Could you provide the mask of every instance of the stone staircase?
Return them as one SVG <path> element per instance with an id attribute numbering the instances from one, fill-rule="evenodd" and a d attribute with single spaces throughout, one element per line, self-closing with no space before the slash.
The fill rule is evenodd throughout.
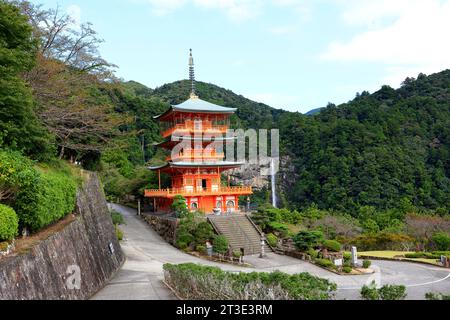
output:
<path id="1" fill-rule="evenodd" d="M 252 255 L 261 253 L 261 233 L 248 217 L 246 215 L 236 214 L 230 214 L 232 215 L 208 216 L 208 220 L 218 234 L 224 235 L 227 239 L 232 251 L 239 251 L 242 247 L 244 250 L 244 255 Z M 272 250 L 266 243 L 265 248 L 265 252 L 272 252 Z"/>

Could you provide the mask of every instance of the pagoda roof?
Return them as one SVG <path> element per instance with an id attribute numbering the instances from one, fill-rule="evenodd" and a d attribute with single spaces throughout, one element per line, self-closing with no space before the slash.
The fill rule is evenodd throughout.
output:
<path id="1" fill-rule="evenodd" d="M 176 105 L 171 105 L 170 109 L 169 109 L 164 113 L 153 118 L 156 119 L 160 119 L 168 115 L 173 112 L 197 112 L 206 113 L 229 114 L 233 114 L 238 110 L 235 108 L 231 108 L 225 107 L 208 102 L 201 99 L 195 96 L 191 96 L 191 98 L 180 104 Z"/>
<path id="2" fill-rule="evenodd" d="M 223 142 L 235 140 L 238 138 L 235 136 L 230 137 L 226 136 L 225 137 L 217 136 L 207 136 L 197 137 L 189 135 L 183 136 L 179 136 L 171 135 L 159 143 L 155 143 L 154 146 L 158 147 L 163 146 L 175 144 L 177 144 L 182 141 L 203 142 L 218 142 L 223 141 Z"/>
<path id="3" fill-rule="evenodd" d="M 171 161 L 163 165 L 154 167 L 150 167 L 147 169 L 154 170 L 160 170 L 168 168 L 198 168 L 213 167 L 211 168 L 218 167 L 227 167 L 231 168 L 238 167 L 244 165 L 244 163 L 242 162 L 221 161 L 211 162 L 191 162 L 181 161 L 173 162 Z"/>

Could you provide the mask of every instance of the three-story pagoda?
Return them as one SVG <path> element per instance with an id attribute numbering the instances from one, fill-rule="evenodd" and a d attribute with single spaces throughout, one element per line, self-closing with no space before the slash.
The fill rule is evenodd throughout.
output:
<path id="1" fill-rule="evenodd" d="M 195 93 L 194 64 L 191 50 L 189 62 L 190 72 L 190 78 L 192 85 L 190 99 L 178 105 L 174 105 L 164 113 L 154 118 L 161 122 L 161 134 L 165 140 L 157 146 L 170 150 L 172 155 L 167 158 L 167 163 L 158 167 L 151 167 L 150 169 L 158 172 L 159 182 L 159 190 L 145 190 L 145 196 L 153 199 L 154 210 L 160 212 L 168 212 L 175 196 L 180 194 L 186 199 L 188 208 L 193 211 L 200 210 L 208 214 L 214 212 L 230 213 L 239 211 L 239 196 L 252 194 L 252 188 L 248 186 L 234 187 L 222 184 L 221 177 L 224 171 L 240 167 L 243 163 L 224 160 L 223 145 L 230 139 L 236 139 L 226 135 L 230 124 L 230 116 L 235 113 L 236 109 L 216 105 L 200 99 Z M 161 189 L 161 172 L 167 173 L 171 178 L 171 188 Z"/>

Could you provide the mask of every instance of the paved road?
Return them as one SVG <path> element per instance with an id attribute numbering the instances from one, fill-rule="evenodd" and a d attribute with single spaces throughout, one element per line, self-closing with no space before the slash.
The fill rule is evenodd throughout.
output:
<path id="1" fill-rule="evenodd" d="M 238 272 L 266 271 L 279 270 L 290 274 L 302 272 L 308 272 L 317 276 L 329 279 L 338 285 L 338 291 L 336 297 L 340 299 L 358 299 L 360 288 L 365 284 L 374 280 L 382 284 L 403 284 L 407 286 L 408 299 L 423 299 L 425 294 L 430 291 L 450 294 L 450 272 L 445 269 L 413 263 L 385 261 L 373 261 L 373 267 L 376 271 L 374 275 L 354 276 L 340 276 L 300 260 L 285 256 L 270 254 L 264 259 L 254 256 L 246 257 L 246 261 L 252 264 L 255 268 L 247 268 L 226 264 L 221 264 L 204 260 L 182 252 L 167 243 L 142 220 L 136 216 L 136 210 L 113 204 L 113 208 L 124 215 L 126 225 L 121 226 L 124 232 L 124 240 L 121 244 L 127 259 L 123 267 L 111 281 L 91 299 L 110 299 L 114 300 L 139 299 L 153 300 L 166 299 L 176 299 L 172 293 L 162 284 L 163 274 L 162 267 L 164 263 L 179 263 L 192 262 L 207 265 L 218 266 L 227 271 Z"/>

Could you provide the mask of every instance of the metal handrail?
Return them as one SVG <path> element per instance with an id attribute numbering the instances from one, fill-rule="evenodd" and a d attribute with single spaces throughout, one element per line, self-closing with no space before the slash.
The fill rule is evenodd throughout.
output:
<path id="1" fill-rule="evenodd" d="M 234 218 L 234 216 L 230 215 L 230 219 L 232 220 L 234 226 L 235 224 L 237 227 L 244 236 L 249 247 L 251 247 L 252 253 L 253 255 L 255 251 L 255 250 L 254 246 L 253 248 L 252 242 L 248 235 L 247 234 L 242 228 L 239 224 Z"/>

